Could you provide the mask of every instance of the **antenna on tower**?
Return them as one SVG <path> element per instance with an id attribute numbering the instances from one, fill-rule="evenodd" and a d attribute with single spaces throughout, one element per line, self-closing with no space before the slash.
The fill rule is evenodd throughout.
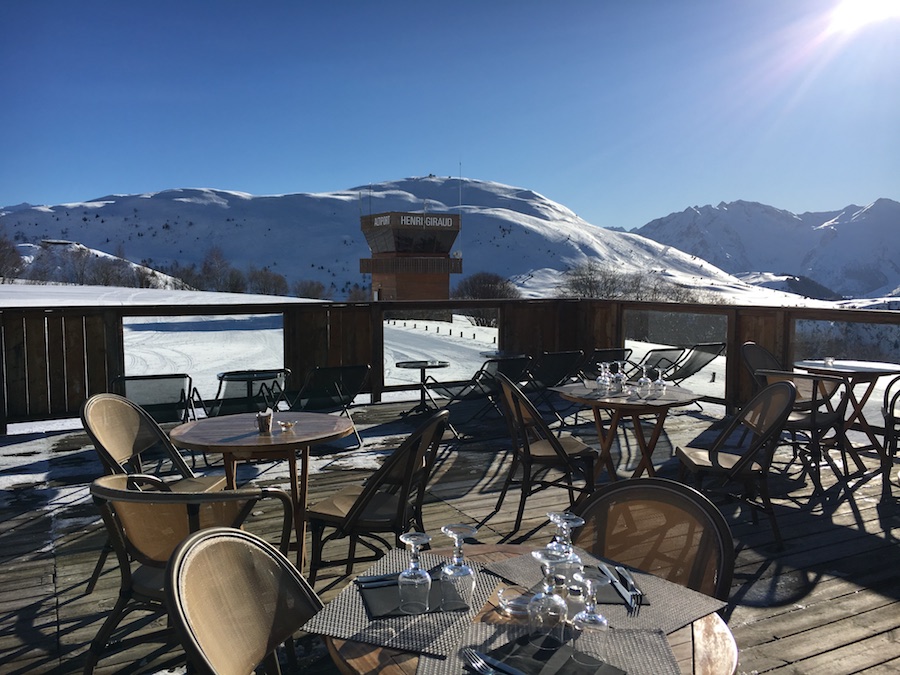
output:
<path id="1" fill-rule="evenodd" d="M 458 198 L 458 209 L 461 214 L 462 198 L 462 165 L 460 159 L 459 164 L 459 178 L 458 193 L 459 191 Z"/>

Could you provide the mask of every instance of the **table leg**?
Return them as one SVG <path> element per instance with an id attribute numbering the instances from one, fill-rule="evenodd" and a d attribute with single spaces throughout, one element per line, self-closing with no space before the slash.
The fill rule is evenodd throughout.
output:
<path id="1" fill-rule="evenodd" d="M 611 447 L 617 435 L 618 426 L 621 418 L 621 413 L 619 409 L 613 410 L 611 419 L 608 430 L 604 428 L 600 407 L 592 407 L 597 431 L 601 446 L 600 451 L 600 460 L 595 466 L 595 472 L 594 481 L 595 485 L 599 484 L 599 480 L 604 468 L 610 476 L 610 480 L 615 481 L 619 479 L 613 462 L 611 456 Z"/>
<path id="2" fill-rule="evenodd" d="M 223 453 L 223 460 L 226 477 L 226 489 L 236 489 L 236 460 L 233 454 L 229 453 Z"/>
<path id="3" fill-rule="evenodd" d="M 877 383 L 877 379 L 861 379 L 851 376 L 848 381 L 849 395 L 849 400 L 851 411 L 845 423 L 845 430 L 851 429 L 855 421 L 859 421 L 859 427 L 870 441 L 871 445 L 861 449 L 873 448 L 881 455 L 884 451 L 883 444 L 879 442 L 873 430 L 866 419 L 863 410 Z M 867 384 L 866 389 L 861 398 L 857 398 L 855 391 L 858 384 Z M 860 459 L 853 453 L 858 465 Z"/>
<path id="4" fill-rule="evenodd" d="M 303 571 L 306 561 L 306 532 L 307 528 L 306 517 L 308 501 L 309 446 L 303 446 L 299 451 L 301 456 L 300 471 L 298 472 L 296 452 L 291 452 L 289 458 L 289 464 L 291 480 L 291 494 L 294 507 L 294 526 L 296 538 L 297 556 L 297 569 Z"/>
<path id="5" fill-rule="evenodd" d="M 652 413 L 656 416 L 656 421 L 649 442 L 645 437 L 640 419 L 640 414 L 636 413 L 632 415 L 632 419 L 635 430 L 635 434 L 641 454 L 641 459 L 631 478 L 639 478 L 645 470 L 651 478 L 655 475 L 655 471 L 652 461 L 652 455 L 659 437 L 662 431 L 667 413 L 666 409 Z"/>

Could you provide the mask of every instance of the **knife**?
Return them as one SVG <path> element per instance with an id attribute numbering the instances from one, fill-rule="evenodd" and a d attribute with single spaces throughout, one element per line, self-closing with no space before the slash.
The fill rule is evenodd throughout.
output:
<path id="1" fill-rule="evenodd" d="M 473 650 L 475 654 L 482 658 L 485 662 L 495 670 L 506 675 L 525 675 L 524 672 L 516 668 L 494 658 L 484 653 Z"/>
<path id="2" fill-rule="evenodd" d="M 619 580 L 603 562 L 598 563 L 598 567 L 603 574 L 609 579 L 612 585 L 617 592 L 623 599 L 628 606 L 630 610 L 634 610 L 634 597 L 623 585 Z"/>
<path id="3" fill-rule="evenodd" d="M 396 583 L 398 578 L 399 572 L 374 575 L 366 575 L 358 576 L 355 580 L 357 584 L 363 584 L 368 585 L 374 582 L 392 581 Z"/>

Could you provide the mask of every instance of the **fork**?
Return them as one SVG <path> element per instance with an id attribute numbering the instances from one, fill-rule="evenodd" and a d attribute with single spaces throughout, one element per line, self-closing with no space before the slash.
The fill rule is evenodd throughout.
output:
<path id="1" fill-rule="evenodd" d="M 498 671 L 493 668 L 478 654 L 472 648 L 463 648 L 462 653 L 464 658 L 474 670 L 482 675 L 497 675 Z"/>
<path id="2" fill-rule="evenodd" d="M 634 601 L 635 613 L 638 611 L 642 604 L 643 600 L 643 593 L 636 583 L 633 576 L 628 569 L 622 566 L 616 566 L 615 568 L 617 572 L 625 581 L 628 585 L 631 594 Z"/>

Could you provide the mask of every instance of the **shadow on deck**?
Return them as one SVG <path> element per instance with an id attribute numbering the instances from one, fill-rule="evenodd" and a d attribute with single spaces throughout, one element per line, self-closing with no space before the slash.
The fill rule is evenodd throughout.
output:
<path id="1" fill-rule="evenodd" d="M 771 486 L 785 543 L 784 551 L 775 550 L 767 521 L 754 524 L 748 513 L 730 504 L 722 505 L 739 549 L 727 618 L 741 651 L 739 673 L 883 673 L 900 671 L 900 573 L 900 506 L 892 496 L 882 503 L 878 458 L 872 450 L 862 454 L 869 471 L 842 484 L 823 466 L 824 494 L 814 496 L 789 448 L 777 454 Z M 80 673 L 83 653 L 115 599 L 119 581 L 114 561 L 110 559 L 95 592 L 85 596 L 85 585 L 106 537 L 86 487 L 102 470 L 84 432 L 13 435 L 0 440 L 3 491 L 0 527 L 0 671 L 7 673 Z M 425 526 L 435 532 L 448 521 L 481 522 L 478 539 L 485 543 L 533 541 L 543 543 L 552 535 L 545 512 L 566 507 L 564 491 L 548 490 L 531 498 L 521 529 L 512 531 L 518 495 L 510 493 L 499 511 L 494 510 L 509 458 L 505 424 L 498 417 L 486 417 L 460 442 L 449 437 L 440 454 L 425 509 Z M 342 484 L 360 482 L 414 426 L 417 419 L 399 417 L 408 404 L 377 404 L 353 411 L 366 443 L 362 449 L 351 449 L 352 439 L 314 449 L 310 495 L 312 503 Z M 722 409 L 705 404 L 702 412 L 693 407 L 670 415 L 655 455 L 659 476 L 675 478 L 674 446 L 702 440 L 706 429 L 721 418 Z M 97 673 L 183 672 L 180 650 L 147 644 L 103 659 Z M 288 480 L 284 465 L 261 463 L 240 466 L 239 481 L 285 486 Z M 309 640 L 303 657 L 307 673 L 336 673 L 319 640 Z M 347 583 L 342 567 L 321 572 L 316 588 L 327 603 Z M 623 474 L 637 463 L 635 444 L 622 434 L 616 458 Z M 248 528 L 265 536 L 276 532 L 276 523 L 263 511 Z M 575 432 L 596 445 L 593 425 L 583 414 Z M 198 470 L 222 471 L 219 465 L 206 469 L 199 460 Z"/>

